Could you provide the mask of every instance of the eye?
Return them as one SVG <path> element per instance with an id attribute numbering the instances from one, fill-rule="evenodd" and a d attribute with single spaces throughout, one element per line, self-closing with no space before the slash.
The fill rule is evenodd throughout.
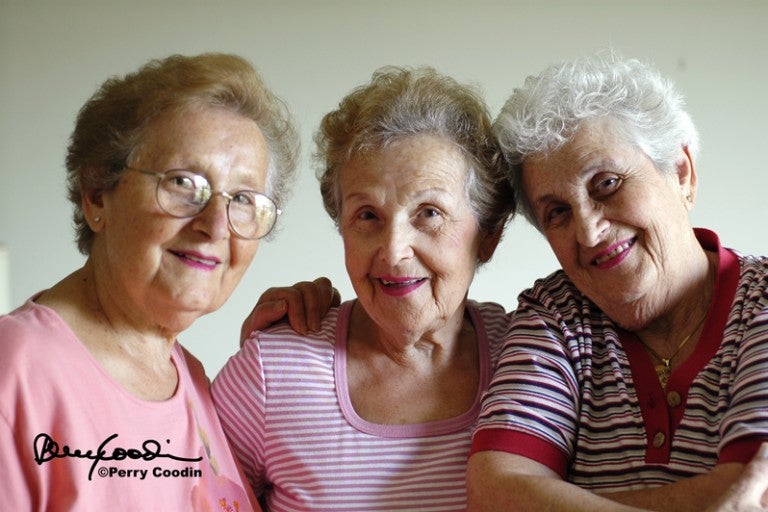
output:
<path id="1" fill-rule="evenodd" d="M 174 173 L 166 176 L 164 180 L 164 185 L 168 187 L 173 188 L 188 190 L 192 190 L 196 188 L 193 179 L 189 176 L 182 174 L 178 174 Z"/>
<path id="2" fill-rule="evenodd" d="M 563 222 L 565 219 L 569 210 L 567 206 L 559 204 L 553 204 L 548 206 L 544 209 L 542 225 L 545 227 L 549 227 L 556 226 Z"/>
<path id="3" fill-rule="evenodd" d="M 374 220 L 378 219 L 376 215 L 373 211 L 369 209 L 361 209 L 357 214 L 357 219 L 365 221 Z"/>
<path id="4" fill-rule="evenodd" d="M 379 216 L 374 209 L 369 206 L 362 206 L 355 208 L 351 208 L 347 212 L 342 206 L 342 213 L 340 218 L 340 222 L 343 227 L 359 234 L 370 234 L 376 231 L 381 224 Z"/>
<path id="5" fill-rule="evenodd" d="M 253 193 L 248 191 L 240 191 L 233 194 L 231 201 L 236 204 L 244 206 L 249 206 L 255 204 L 255 199 Z"/>
<path id="6" fill-rule="evenodd" d="M 209 199 L 211 194 L 211 190 L 207 180 L 202 176 L 186 170 L 172 170 L 165 173 L 161 181 L 162 190 L 178 201 L 198 205 L 205 204 Z"/>
<path id="7" fill-rule="evenodd" d="M 173 188 L 181 190 L 193 190 L 201 188 L 206 188 L 208 184 L 207 180 L 202 176 L 186 170 L 172 170 L 166 172 L 163 178 L 163 185 L 169 188 Z"/>
<path id="8" fill-rule="evenodd" d="M 623 181 L 621 177 L 611 173 L 600 173 L 591 180 L 591 195 L 598 198 L 610 195 L 616 191 L 621 185 Z"/>
<path id="9" fill-rule="evenodd" d="M 419 212 L 419 216 L 423 218 L 434 218 L 442 216 L 442 212 L 438 209 L 434 207 L 428 206 L 424 206 Z"/>
<path id="10" fill-rule="evenodd" d="M 415 226 L 417 226 L 421 229 L 435 230 L 439 228 L 444 224 L 445 218 L 445 212 L 441 209 L 432 205 L 420 205 L 416 212 L 415 216 L 413 220 Z"/>

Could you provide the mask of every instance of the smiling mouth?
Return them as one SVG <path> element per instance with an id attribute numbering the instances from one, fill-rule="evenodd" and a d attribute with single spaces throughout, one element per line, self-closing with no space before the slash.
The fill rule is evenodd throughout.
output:
<path id="1" fill-rule="evenodd" d="M 635 238 L 618 245 L 613 250 L 606 254 L 602 255 L 598 257 L 593 260 L 593 265 L 600 265 L 611 260 L 624 252 L 630 248 L 635 243 L 636 239 Z"/>
<path id="2" fill-rule="evenodd" d="M 404 287 L 411 286 L 425 280 L 427 278 L 415 278 L 411 279 L 394 281 L 381 278 L 379 280 L 384 286 L 389 287 Z"/>
<path id="3" fill-rule="evenodd" d="M 176 256 L 182 259 L 190 261 L 207 267 L 214 268 L 219 263 L 215 260 L 209 259 L 199 257 L 189 254 L 177 252 L 171 252 Z"/>

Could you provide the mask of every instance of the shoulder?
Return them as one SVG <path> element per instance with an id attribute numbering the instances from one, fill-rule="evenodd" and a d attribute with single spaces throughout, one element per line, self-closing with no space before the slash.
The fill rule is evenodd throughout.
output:
<path id="1" fill-rule="evenodd" d="M 467 301 L 467 308 L 471 311 L 475 311 L 484 319 L 493 319 L 506 317 L 508 314 L 505 308 L 500 304 L 493 302 L 480 302 L 469 299 Z"/>
<path id="2" fill-rule="evenodd" d="M 558 322 L 562 321 L 568 323 L 595 315 L 603 316 L 601 312 L 597 306 L 579 290 L 562 270 L 557 270 L 548 276 L 537 280 L 531 287 L 521 292 L 518 298 L 518 307 L 515 313 L 516 319 L 523 318 L 528 315 L 541 316 Z"/>
<path id="3" fill-rule="evenodd" d="M 244 341 L 243 350 L 247 347 L 252 351 L 257 350 L 262 351 L 276 348 L 292 346 L 305 347 L 311 346 L 324 347 L 332 346 L 340 329 L 346 330 L 352 306 L 355 301 L 347 301 L 336 307 L 330 309 L 322 321 L 319 330 L 306 334 L 301 334 L 292 329 L 287 322 L 282 322 L 261 331 L 255 331 Z"/>
<path id="4" fill-rule="evenodd" d="M 61 406 L 55 410 L 68 408 L 70 399 L 75 400 L 80 397 L 71 393 L 74 388 L 87 394 L 90 389 L 85 383 L 90 382 L 92 366 L 87 356 L 87 351 L 60 317 L 51 309 L 29 301 L 8 315 L 0 316 L 0 410 L 10 417 L 18 413 L 27 414 L 34 409 L 38 415 L 42 403 L 56 403 Z M 72 375 L 79 376 L 73 380 Z M 63 396 L 64 402 L 59 402 Z"/>
<path id="5" fill-rule="evenodd" d="M 479 302 L 472 300 L 467 300 L 467 309 L 474 323 L 480 322 L 485 330 L 491 344 L 496 339 L 502 337 L 508 328 L 512 314 L 499 304 L 494 302 Z"/>
<path id="6" fill-rule="evenodd" d="M 530 301 L 545 302 L 553 300 L 568 300 L 574 298 L 581 300 L 583 296 L 562 269 L 558 269 L 545 277 L 537 279 L 532 286 L 522 291 L 519 296 L 519 301 Z"/>
<path id="7" fill-rule="evenodd" d="M 766 324 L 768 320 L 768 257 L 758 256 L 742 256 L 731 250 L 736 255 L 739 265 L 739 273 L 734 296 L 729 308 L 729 323 L 737 322 L 742 326 L 737 330 L 745 335 L 749 333 L 753 335 L 760 333 L 759 339 L 763 339 L 768 332 Z"/>
<path id="8" fill-rule="evenodd" d="M 561 269 L 544 278 L 536 281 L 532 287 L 520 294 L 518 307 L 511 322 L 504 349 L 505 354 L 510 353 L 534 351 L 541 355 L 550 355 L 558 358 L 565 357 L 575 362 L 591 352 L 595 344 L 602 345 L 613 344 L 618 335 L 615 325 L 592 301 L 580 292 Z"/>
<path id="9" fill-rule="evenodd" d="M 740 264 L 740 280 L 743 284 L 747 284 L 758 287 L 763 290 L 768 289 L 768 257 L 764 256 L 741 256 L 737 251 L 732 251 L 738 259 Z"/>
<path id="10" fill-rule="evenodd" d="M 717 287 L 727 286 L 729 294 L 733 297 L 730 306 L 732 320 L 738 316 L 740 323 L 748 323 L 756 317 L 764 317 L 768 312 L 768 257 L 760 256 L 744 256 L 732 249 L 722 250 L 718 271 L 718 278 Z M 723 281 L 723 285 L 719 283 Z"/>
<path id="11" fill-rule="evenodd" d="M 51 309 L 45 306 L 39 305 L 31 299 L 13 311 L 5 315 L 0 315 L 0 326 L 3 335 L 2 340 L 6 341 L 6 334 L 13 333 L 17 333 L 22 334 L 27 333 L 42 332 L 50 329 L 53 327 L 66 326 L 60 316 Z"/>
<path id="12" fill-rule="evenodd" d="M 748 311 L 755 302 L 765 308 L 768 300 L 768 256 L 744 255 L 739 251 L 722 245 L 719 238 L 714 233 L 703 230 L 697 230 L 697 234 L 703 234 L 709 237 L 708 245 L 703 247 L 718 254 L 717 283 L 718 288 L 722 286 L 726 287 L 729 294 L 735 294 L 734 301 L 734 306 L 739 308 L 743 304 Z"/>
<path id="13" fill-rule="evenodd" d="M 62 338 L 75 338 L 74 334 L 60 317 L 52 309 L 36 304 L 30 300 L 20 307 L 9 314 L 0 316 L 0 368 L 3 374 L 8 370 L 19 369 L 18 362 L 20 358 L 34 357 L 43 360 L 50 360 L 55 353 L 66 349 L 67 345 L 60 343 Z M 61 362 L 57 358 L 57 364 Z"/>
<path id="14" fill-rule="evenodd" d="M 282 322 L 267 329 L 252 332 L 238 352 L 231 357 L 214 381 L 215 386 L 217 381 L 232 375 L 257 381 L 265 379 L 265 372 L 280 371 L 288 366 L 293 367 L 319 362 L 326 364 L 333 359 L 336 339 L 341 329 L 346 329 L 352 302 L 345 302 L 341 306 L 331 309 L 323 320 L 318 331 L 304 335 L 293 330 L 287 322 Z"/>

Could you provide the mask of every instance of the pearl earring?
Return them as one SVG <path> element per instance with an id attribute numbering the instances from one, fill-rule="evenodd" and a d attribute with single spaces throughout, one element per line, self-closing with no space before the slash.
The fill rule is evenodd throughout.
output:
<path id="1" fill-rule="evenodd" d="M 95 215 L 94 222 L 99 223 L 101 221 L 101 217 L 97 215 L 96 217 Z"/>

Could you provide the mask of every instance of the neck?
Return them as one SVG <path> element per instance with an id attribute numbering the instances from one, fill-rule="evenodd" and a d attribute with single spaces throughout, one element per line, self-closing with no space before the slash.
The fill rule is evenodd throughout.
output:
<path id="1" fill-rule="evenodd" d="M 136 397 L 147 400 L 165 400 L 174 394 L 178 381 L 177 374 L 171 358 L 176 333 L 156 326 L 149 322 L 137 322 L 133 316 L 122 311 L 109 301 L 104 301 L 98 285 L 98 280 L 91 264 L 87 263 L 84 267 L 70 275 L 39 297 L 38 302 L 55 310 L 94 358 L 114 380 Z"/>
<path id="2" fill-rule="evenodd" d="M 94 344 L 127 347 L 127 352 L 142 352 L 144 356 L 168 360 L 178 331 L 166 328 L 153 321 L 136 308 L 132 308 L 127 297 L 115 300 L 115 295 L 125 295 L 111 290 L 108 285 L 103 285 L 93 262 L 89 259 L 82 268 L 74 272 L 58 283 L 40 297 L 39 302 L 53 308 L 70 325 L 81 340 L 88 345 Z"/>
<path id="3" fill-rule="evenodd" d="M 370 317 L 358 301 L 353 308 L 350 324 L 350 339 L 367 345 L 364 350 L 371 352 L 380 352 L 399 364 L 406 365 L 427 361 L 438 363 L 450 360 L 465 348 L 467 340 L 474 343 L 474 329 L 470 321 L 465 316 L 463 307 L 448 321 L 436 328 L 424 331 L 394 330 L 389 326 L 380 326 Z"/>
<path id="4" fill-rule="evenodd" d="M 714 290 L 717 272 L 717 254 L 703 251 L 704 255 L 703 264 L 696 267 L 701 270 L 691 274 L 695 276 L 685 290 L 677 299 L 672 307 L 634 331 L 646 345 L 652 353 L 656 353 L 662 358 L 669 359 L 677 355 L 689 354 L 699 336 L 705 322 Z"/>

